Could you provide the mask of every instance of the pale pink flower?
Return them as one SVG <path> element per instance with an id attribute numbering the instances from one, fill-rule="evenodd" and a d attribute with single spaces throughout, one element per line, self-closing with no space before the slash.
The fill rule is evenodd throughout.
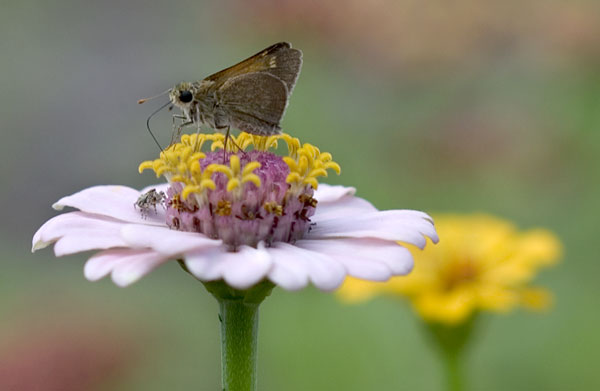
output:
<path id="1" fill-rule="evenodd" d="M 85 277 L 94 282 L 110 274 L 117 285 L 126 287 L 168 260 L 181 260 L 189 272 L 202 282 L 222 280 L 235 289 L 246 289 L 266 279 L 287 290 L 298 290 L 312 283 L 321 290 L 334 290 L 348 276 L 383 282 L 392 276 L 408 274 L 414 265 L 411 253 L 398 242 L 408 243 L 424 248 L 427 236 L 437 243 L 437 235 L 431 218 L 423 212 L 408 210 L 379 211 L 366 200 L 356 197 L 354 188 L 317 184 L 316 177 L 326 175 L 326 169 L 340 170 L 330 155 L 286 135 L 281 136 L 290 146 L 288 156 L 282 158 L 266 150 L 278 140 L 241 134 L 235 143 L 244 146 L 253 141 L 256 149 L 247 153 L 195 152 L 197 142 L 184 135 L 183 141 L 154 161 L 141 163 L 140 169 L 151 168 L 171 183 L 149 187 L 140 191 L 124 186 L 95 186 L 63 198 L 53 205 L 55 210 L 71 207 L 79 210 L 51 218 L 34 234 L 32 251 L 54 244 L 54 253 L 58 256 L 93 250 L 101 250 L 88 260 L 84 269 Z M 165 193 L 166 203 L 153 208 L 159 199 L 153 198 L 139 210 L 134 207 L 140 196 Z M 152 187 L 157 193 L 147 193 Z"/>

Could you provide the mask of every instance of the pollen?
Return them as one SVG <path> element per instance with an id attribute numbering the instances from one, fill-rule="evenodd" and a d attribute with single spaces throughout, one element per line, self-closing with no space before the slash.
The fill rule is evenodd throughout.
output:
<path id="1" fill-rule="evenodd" d="M 163 176 L 171 184 L 167 194 L 167 210 L 168 224 L 175 229 L 200 232 L 214 238 L 220 238 L 233 249 L 242 244 L 256 246 L 261 240 L 267 244 L 278 241 L 290 242 L 302 237 L 309 227 L 310 219 L 318 205 L 312 194 L 318 186 L 318 178 L 327 176 L 329 169 L 340 174 L 340 166 L 332 160 L 332 155 L 308 143 L 302 144 L 299 139 L 286 134 L 267 136 L 258 136 L 242 132 L 237 137 L 230 135 L 231 139 L 224 152 L 225 136 L 220 133 L 183 135 L 180 142 L 171 146 L 160 154 L 158 159 L 142 162 L 138 171 L 151 170 L 159 177 Z M 278 149 L 280 140 L 287 144 L 287 154 L 280 156 L 273 152 Z"/>
<path id="2" fill-rule="evenodd" d="M 299 201 L 308 206 L 313 206 L 311 207 L 315 208 L 317 204 L 317 200 L 312 197 L 307 195 L 308 194 L 302 194 L 298 197 Z"/>
<path id="3" fill-rule="evenodd" d="M 283 212 L 283 207 L 275 202 L 266 202 L 263 206 L 263 207 L 267 213 L 269 213 L 274 214 L 278 216 L 282 216 Z"/>
<path id="4" fill-rule="evenodd" d="M 229 216 L 231 213 L 231 203 L 227 201 L 223 200 L 222 200 L 217 203 L 217 206 L 215 212 L 216 214 L 222 216 Z"/>

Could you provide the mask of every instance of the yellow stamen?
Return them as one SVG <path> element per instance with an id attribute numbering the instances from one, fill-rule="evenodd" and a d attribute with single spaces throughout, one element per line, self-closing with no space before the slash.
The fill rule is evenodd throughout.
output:
<path id="1" fill-rule="evenodd" d="M 319 149 L 311 144 L 305 143 L 299 148 L 294 148 L 298 145 L 294 142 L 298 139 L 293 139 L 288 144 L 290 155 L 295 155 L 296 157 L 291 156 L 282 158 L 290 168 L 290 172 L 285 181 L 294 187 L 299 188 L 309 185 L 315 189 L 319 186 L 317 178 L 323 176 L 327 177 L 327 169 L 333 169 L 339 175 L 341 171 L 340 165 L 332 161 L 332 157 L 330 153 L 321 153 Z"/>
<path id="2" fill-rule="evenodd" d="M 217 187 L 212 177 L 216 173 L 222 173 L 228 178 L 227 191 L 232 192 L 234 197 L 241 196 L 244 184 L 251 183 L 258 187 L 262 186 L 260 177 L 254 172 L 261 167 L 259 162 L 249 162 L 243 168 L 238 155 L 231 155 L 229 164 L 210 164 L 203 171 L 200 161 L 207 156 L 200 150 L 208 140 L 212 151 L 223 148 L 225 138 L 223 134 L 216 133 L 212 134 L 200 134 L 182 135 L 180 143 L 175 144 L 161 153 L 158 159 L 142 162 L 138 168 L 140 173 L 147 169 L 152 169 L 158 177 L 163 175 L 171 182 L 178 182 L 185 185 L 181 195 L 183 199 L 187 199 L 190 194 L 201 193 L 207 190 L 213 190 Z M 238 136 L 230 135 L 231 139 L 227 146 L 227 150 L 231 152 L 237 152 L 238 146 L 243 151 L 251 147 L 256 150 L 262 151 L 277 148 L 279 140 L 283 140 L 287 144 L 288 154 L 282 157 L 290 170 L 285 182 L 291 185 L 290 194 L 300 194 L 305 187 L 309 186 L 315 189 L 318 187 L 318 177 L 327 177 L 327 171 L 331 169 L 340 175 L 340 166 L 332 160 L 331 154 L 326 152 L 321 153 L 319 148 L 307 143 L 301 144 L 299 139 L 286 134 L 267 136 L 258 136 L 242 132 Z"/>

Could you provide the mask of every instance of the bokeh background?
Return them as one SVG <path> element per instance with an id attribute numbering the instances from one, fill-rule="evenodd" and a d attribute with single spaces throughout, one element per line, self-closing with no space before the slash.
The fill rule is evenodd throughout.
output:
<path id="1" fill-rule="evenodd" d="M 84 255 L 55 259 L 49 249 L 30 255 L 31 236 L 44 221 L 56 214 L 49 206 L 62 196 L 96 184 L 124 184 L 140 188 L 156 181 L 149 173 L 137 174 L 138 162 L 155 157 L 157 150 L 145 129 L 145 119 L 161 102 L 137 106 L 136 99 L 163 91 L 179 81 L 201 79 L 278 41 L 285 40 L 304 51 L 304 66 L 283 123 L 284 130 L 333 154 L 342 167 L 342 176 L 328 178 L 329 183 L 351 185 L 379 208 L 413 208 L 431 212 L 489 212 L 512 220 L 524 228 L 543 226 L 555 231 L 565 243 L 565 257 L 558 267 L 545 271 L 537 281 L 555 293 L 555 309 L 545 314 L 517 313 L 487 318 L 469 354 L 469 382 L 472 390 L 600 390 L 600 337 L 598 233 L 600 186 L 600 3 L 595 0 L 484 1 L 480 0 L 284 1 L 81 1 L 3 0 L 0 6 L 0 205 L 0 390 L 219 390 L 220 374 L 217 302 L 174 263 L 165 265 L 130 288 L 120 289 L 107 280 L 91 284 L 82 277 Z M 293 294 L 278 289 L 262 306 L 259 356 L 260 390 L 436 390 L 442 385 L 442 370 L 406 303 L 383 298 L 358 306 L 341 305 L 334 296 L 310 288 Z M 152 124 L 164 144 L 170 137 L 170 116 L 165 110 Z"/>

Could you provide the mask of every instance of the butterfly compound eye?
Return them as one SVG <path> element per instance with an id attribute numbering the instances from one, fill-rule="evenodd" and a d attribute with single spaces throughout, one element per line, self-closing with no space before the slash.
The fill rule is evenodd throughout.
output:
<path id="1" fill-rule="evenodd" d="M 188 103 L 192 101 L 193 97 L 192 93 L 188 90 L 184 90 L 183 92 L 182 90 L 179 96 L 179 100 L 184 103 Z"/>

